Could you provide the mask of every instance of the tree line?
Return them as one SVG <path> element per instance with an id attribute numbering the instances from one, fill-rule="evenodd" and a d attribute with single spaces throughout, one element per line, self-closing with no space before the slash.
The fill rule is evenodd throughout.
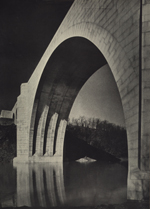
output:
<path id="1" fill-rule="evenodd" d="M 106 120 L 102 121 L 98 118 L 88 118 L 88 119 L 83 116 L 82 117 L 69 119 L 67 128 L 67 132 L 68 132 L 77 138 L 85 141 L 92 146 L 99 148 L 115 156 L 116 157 L 126 157 L 128 156 L 127 147 L 127 139 L 126 130 L 125 128 L 107 121 Z"/>

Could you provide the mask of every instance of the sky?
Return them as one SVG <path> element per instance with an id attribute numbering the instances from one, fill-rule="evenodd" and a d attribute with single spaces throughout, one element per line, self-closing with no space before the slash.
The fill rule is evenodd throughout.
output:
<path id="1" fill-rule="evenodd" d="M 0 0 L 0 111 L 3 109 L 11 110 L 16 101 L 16 99 L 20 92 L 20 87 L 21 83 L 28 81 L 31 75 L 58 28 L 70 7 L 73 1 L 71 0 Z"/>
<path id="2" fill-rule="evenodd" d="M 102 120 L 106 120 L 110 122 L 124 127 L 125 125 L 124 117 L 121 100 L 120 97 L 117 86 L 112 73 L 108 65 L 109 64 L 105 65 L 94 73 L 87 81 L 82 88 L 77 96 L 70 113 L 69 117 L 70 119 L 75 118 L 79 118 L 80 116 L 84 116 L 87 118 L 98 118 Z"/>
<path id="3" fill-rule="evenodd" d="M 5 109 L 11 110 L 16 101 L 18 95 L 19 97 L 21 83 L 27 82 L 47 47 L 69 9 L 73 1 L 71 0 L 0 0 L 0 73 L 0 110 Z M 108 66 L 105 66 L 96 72 L 87 82 L 77 96 L 70 115 L 71 117 L 83 115 L 87 117 L 97 117 L 124 126 L 124 119 L 119 94 L 114 79 Z"/>

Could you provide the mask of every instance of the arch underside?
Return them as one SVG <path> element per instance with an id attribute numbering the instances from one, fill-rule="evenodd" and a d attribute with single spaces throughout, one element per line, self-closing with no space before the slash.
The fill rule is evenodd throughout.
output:
<path id="1" fill-rule="evenodd" d="M 30 130 L 30 156 L 34 155 L 37 156 L 48 156 L 59 155 L 63 156 L 63 138 L 62 141 L 58 138 L 65 134 L 65 125 L 69 115 L 71 108 L 76 97 L 78 93 L 84 84 L 94 72 L 95 72 L 100 68 L 108 62 L 106 60 L 100 51 L 90 42 L 87 39 L 76 37 L 67 40 L 60 45 L 54 52 L 50 58 L 45 68 L 43 73 L 37 90 L 32 118 L 32 126 Z M 60 128 L 60 125 L 62 120 L 64 121 Z M 64 129 L 61 127 L 64 126 Z"/>

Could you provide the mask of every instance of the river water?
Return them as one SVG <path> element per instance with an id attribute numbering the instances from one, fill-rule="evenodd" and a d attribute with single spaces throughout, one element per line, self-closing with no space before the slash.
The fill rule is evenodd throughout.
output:
<path id="1" fill-rule="evenodd" d="M 121 203 L 126 202 L 127 194 L 127 168 L 117 163 L 110 163 L 102 162 L 96 161 L 98 162 L 81 162 L 72 162 L 51 164 L 47 163 L 39 164 L 19 164 L 14 167 L 10 164 L 0 165 L 0 207 L 15 207 L 26 206 L 32 207 L 67 206 L 94 206 L 104 204 L 117 204 Z"/>

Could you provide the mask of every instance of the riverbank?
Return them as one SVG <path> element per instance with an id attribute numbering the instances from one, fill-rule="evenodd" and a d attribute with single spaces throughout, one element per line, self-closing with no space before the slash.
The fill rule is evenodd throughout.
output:
<path id="1" fill-rule="evenodd" d="M 122 204 L 108 205 L 103 205 L 88 207 L 84 206 L 78 207 L 47 207 L 50 209 L 149 209 L 150 203 L 149 205 L 149 201 L 145 201 L 141 200 L 143 201 L 128 200 L 128 201 Z M 18 207 L 18 209 L 46 209 L 48 208 L 40 207 L 27 207 L 23 206 L 25 207 Z M 11 209 L 9 208 L 4 208 L 7 209 Z M 17 207 L 15 208 L 17 209 Z"/>

